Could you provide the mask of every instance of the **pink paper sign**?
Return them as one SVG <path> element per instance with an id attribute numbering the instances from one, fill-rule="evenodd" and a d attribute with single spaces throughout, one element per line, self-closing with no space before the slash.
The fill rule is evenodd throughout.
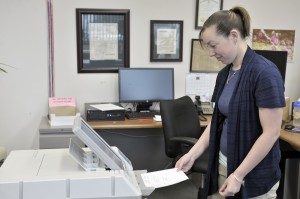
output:
<path id="1" fill-rule="evenodd" d="M 52 97 L 50 98 L 49 99 L 49 107 L 55 107 L 68 106 L 75 107 L 76 105 L 75 98 L 73 97 Z"/>

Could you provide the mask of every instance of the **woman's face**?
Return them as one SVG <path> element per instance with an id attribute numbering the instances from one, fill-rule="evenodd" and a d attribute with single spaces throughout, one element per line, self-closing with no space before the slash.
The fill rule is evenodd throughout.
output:
<path id="1" fill-rule="evenodd" d="M 237 56 L 237 45 L 236 38 L 235 40 L 231 33 L 227 38 L 222 35 L 217 34 L 216 30 L 216 26 L 211 26 L 207 28 L 206 28 L 202 34 L 202 39 L 208 50 L 211 57 L 216 57 L 216 59 L 224 64 L 228 64 L 233 63 Z"/>

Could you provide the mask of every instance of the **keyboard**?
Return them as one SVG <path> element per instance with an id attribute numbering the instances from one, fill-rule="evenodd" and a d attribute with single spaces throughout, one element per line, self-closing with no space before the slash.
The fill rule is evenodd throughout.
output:
<path id="1" fill-rule="evenodd" d="M 135 112 L 126 112 L 125 114 L 126 118 L 131 119 L 136 119 L 149 118 L 153 118 L 155 116 L 155 112 L 150 112 L 152 111 L 146 112 L 148 111 L 144 112 L 137 112 L 133 111 Z"/>

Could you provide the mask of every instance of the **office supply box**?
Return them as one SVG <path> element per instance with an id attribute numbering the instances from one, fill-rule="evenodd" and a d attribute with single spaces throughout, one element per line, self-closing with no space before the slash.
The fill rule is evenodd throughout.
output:
<path id="1" fill-rule="evenodd" d="M 120 121 L 125 120 L 125 109 L 118 103 L 85 103 L 85 108 L 86 120 L 89 121 Z"/>
<path id="2" fill-rule="evenodd" d="M 289 97 L 285 97 L 285 101 L 286 105 L 283 110 L 283 115 L 282 120 L 286 122 L 288 122 L 290 118 L 290 112 L 289 114 L 290 110 L 290 99 Z"/>

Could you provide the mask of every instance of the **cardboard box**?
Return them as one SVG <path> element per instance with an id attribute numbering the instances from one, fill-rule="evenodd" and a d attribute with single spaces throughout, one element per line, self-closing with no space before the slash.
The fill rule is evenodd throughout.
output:
<path id="1" fill-rule="evenodd" d="M 67 114 L 70 113 L 68 109 L 66 113 L 62 110 L 57 110 L 63 115 L 57 115 L 56 112 L 51 112 L 49 109 L 49 122 L 50 126 L 73 126 L 75 117 L 78 116 L 80 116 L 80 113 L 78 109 L 76 107 L 75 110 L 74 114 Z"/>
<path id="2" fill-rule="evenodd" d="M 70 116 L 57 116 L 54 114 L 49 114 L 49 122 L 50 126 L 73 126 L 74 122 L 74 120 L 77 116 L 81 116 L 80 115 L 79 111 L 78 113 L 74 114 L 76 115 Z"/>
<path id="3" fill-rule="evenodd" d="M 70 126 L 74 124 L 74 120 L 76 116 L 80 115 L 80 113 L 77 107 L 76 106 L 75 98 L 73 97 L 51 97 L 53 98 L 49 98 L 49 111 L 48 109 L 49 124 L 52 126 Z"/>
<path id="4" fill-rule="evenodd" d="M 49 107 L 49 115 L 51 114 L 55 114 L 57 116 L 72 116 L 76 115 L 77 111 L 76 112 L 76 107 L 70 106 L 59 106 L 55 107 Z"/>
<path id="5" fill-rule="evenodd" d="M 285 97 L 285 101 L 286 105 L 283 110 L 283 115 L 282 120 L 286 122 L 290 120 L 290 116 L 289 111 L 290 113 L 289 109 L 290 111 L 290 99 L 289 97 Z"/>

